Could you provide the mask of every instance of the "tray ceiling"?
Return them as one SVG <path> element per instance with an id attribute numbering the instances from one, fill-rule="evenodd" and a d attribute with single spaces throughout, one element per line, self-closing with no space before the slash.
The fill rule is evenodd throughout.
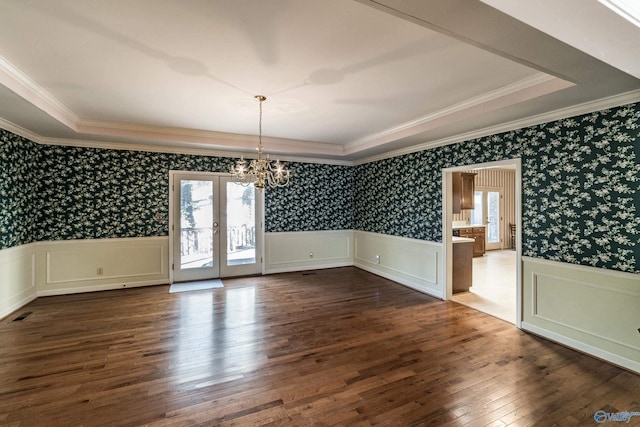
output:
<path id="1" fill-rule="evenodd" d="M 356 160 L 421 144 L 438 143 L 485 129 L 640 88 L 633 69 L 619 70 L 620 62 L 583 53 L 585 43 L 571 45 L 571 35 L 555 33 L 540 15 L 524 10 L 506 10 L 520 21 L 480 1 L 424 0 L 351 1 L 277 0 L 254 1 L 114 0 L 108 2 L 93 0 L 4 0 L 0 17 L 0 111 L 3 126 L 43 143 L 186 149 L 233 153 L 253 151 L 256 141 L 258 107 L 253 95 L 265 95 L 263 132 L 267 152 L 289 156 L 344 160 Z M 620 18 L 594 0 L 587 1 L 590 15 L 606 16 L 608 25 L 619 24 Z M 624 26 L 627 36 L 637 36 L 638 29 Z M 506 8 L 501 1 L 495 0 L 492 6 Z M 551 36 L 533 27 L 543 27 Z"/>

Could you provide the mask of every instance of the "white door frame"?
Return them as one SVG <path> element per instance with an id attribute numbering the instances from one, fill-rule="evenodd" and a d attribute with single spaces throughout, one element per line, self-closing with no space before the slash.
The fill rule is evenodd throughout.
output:
<path id="1" fill-rule="evenodd" d="M 227 177 L 232 176 L 228 173 L 220 172 L 209 172 L 169 170 L 169 221 L 168 225 L 169 243 L 168 251 L 169 265 L 169 283 L 174 283 L 174 271 L 173 266 L 175 261 L 173 251 L 174 239 L 174 235 L 172 228 L 175 219 L 173 190 L 175 178 L 175 175 L 212 176 Z M 256 215 L 259 225 L 256 231 L 256 247 L 260 252 L 258 261 L 260 264 L 260 274 L 264 274 L 264 225 L 265 221 L 264 204 L 264 190 L 256 192 Z"/>
<path id="2" fill-rule="evenodd" d="M 472 169 L 510 165 L 515 165 L 515 208 L 516 236 L 516 327 L 520 329 L 522 324 L 523 293 L 522 288 L 522 252 L 521 239 L 522 221 L 521 217 L 522 201 L 522 167 L 520 158 L 446 168 L 442 168 L 442 236 L 443 258 L 442 265 L 445 300 L 452 298 L 452 255 L 453 251 L 452 244 L 453 239 L 451 228 L 453 214 L 451 201 L 452 197 L 452 172 L 467 171 Z"/>
<path id="3" fill-rule="evenodd" d="M 477 186 L 474 191 L 482 191 L 485 195 L 489 192 L 497 192 L 499 195 L 499 224 L 498 222 L 499 239 L 499 243 L 489 243 L 488 239 L 489 233 L 488 234 L 489 223 L 487 222 L 488 216 L 488 198 L 483 198 L 483 211 L 482 215 L 483 221 L 483 225 L 486 225 L 485 242 L 485 246 L 486 250 L 504 249 L 504 240 L 507 236 L 504 236 L 504 203 L 503 188 L 495 187 Z"/>

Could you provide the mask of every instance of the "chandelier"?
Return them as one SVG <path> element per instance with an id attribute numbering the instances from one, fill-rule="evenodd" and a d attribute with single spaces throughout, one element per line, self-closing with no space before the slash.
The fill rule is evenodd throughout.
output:
<path id="1" fill-rule="evenodd" d="M 252 183 L 255 188 L 261 189 L 268 185 L 272 188 L 287 186 L 289 184 L 290 172 L 279 160 L 273 161 L 269 159 L 269 155 L 263 156 L 262 131 L 262 104 L 267 98 L 261 95 L 257 95 L 253 97 L 259 101 L 259 126 L 258 145 L 257 149 L 258 155 L 257 159 L 247 162 L 242 155 L 241 160 L 237 160 L 236 164 L 230 167 L 230 172 L 236 182 L 242 185 L 247 186 Z"/>

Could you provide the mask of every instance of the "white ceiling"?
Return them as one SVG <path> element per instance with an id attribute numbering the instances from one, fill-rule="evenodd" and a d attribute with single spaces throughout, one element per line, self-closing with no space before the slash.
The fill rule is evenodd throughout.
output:
<path id="1" fill-rule="evenodd" d="M 543 0 L 524 2 L 505 0 L 322 0 L 109 0 L 2 0 L 0 21 L 0 126 L 40 142 L 130 148 L 239 153 L 255 150 L 259 106 L 252 96 L 265 95 L 263 128 L 266 151 L 284 156 L 356 161 L 411 147 L 439 144 L 504 128 L 554 111 L 625 93 L 633 99 L 640 88 L 640 65 L 634 48 L 640 45 L 640 30 L 594 0 Z"/>

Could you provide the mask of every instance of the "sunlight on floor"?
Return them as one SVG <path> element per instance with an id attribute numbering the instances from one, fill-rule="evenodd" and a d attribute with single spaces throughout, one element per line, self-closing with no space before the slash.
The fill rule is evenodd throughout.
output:
<path id="1" fill-rule="evenodd" d="M 516 252 L 512 250 L 500 250 L 496 251 L 487 251 L 483 257 L 473 258 L 473 284 L 469 292 L 458 293 L 453 295 L 452 300 L 515 324 L 516 318 Z"/>

